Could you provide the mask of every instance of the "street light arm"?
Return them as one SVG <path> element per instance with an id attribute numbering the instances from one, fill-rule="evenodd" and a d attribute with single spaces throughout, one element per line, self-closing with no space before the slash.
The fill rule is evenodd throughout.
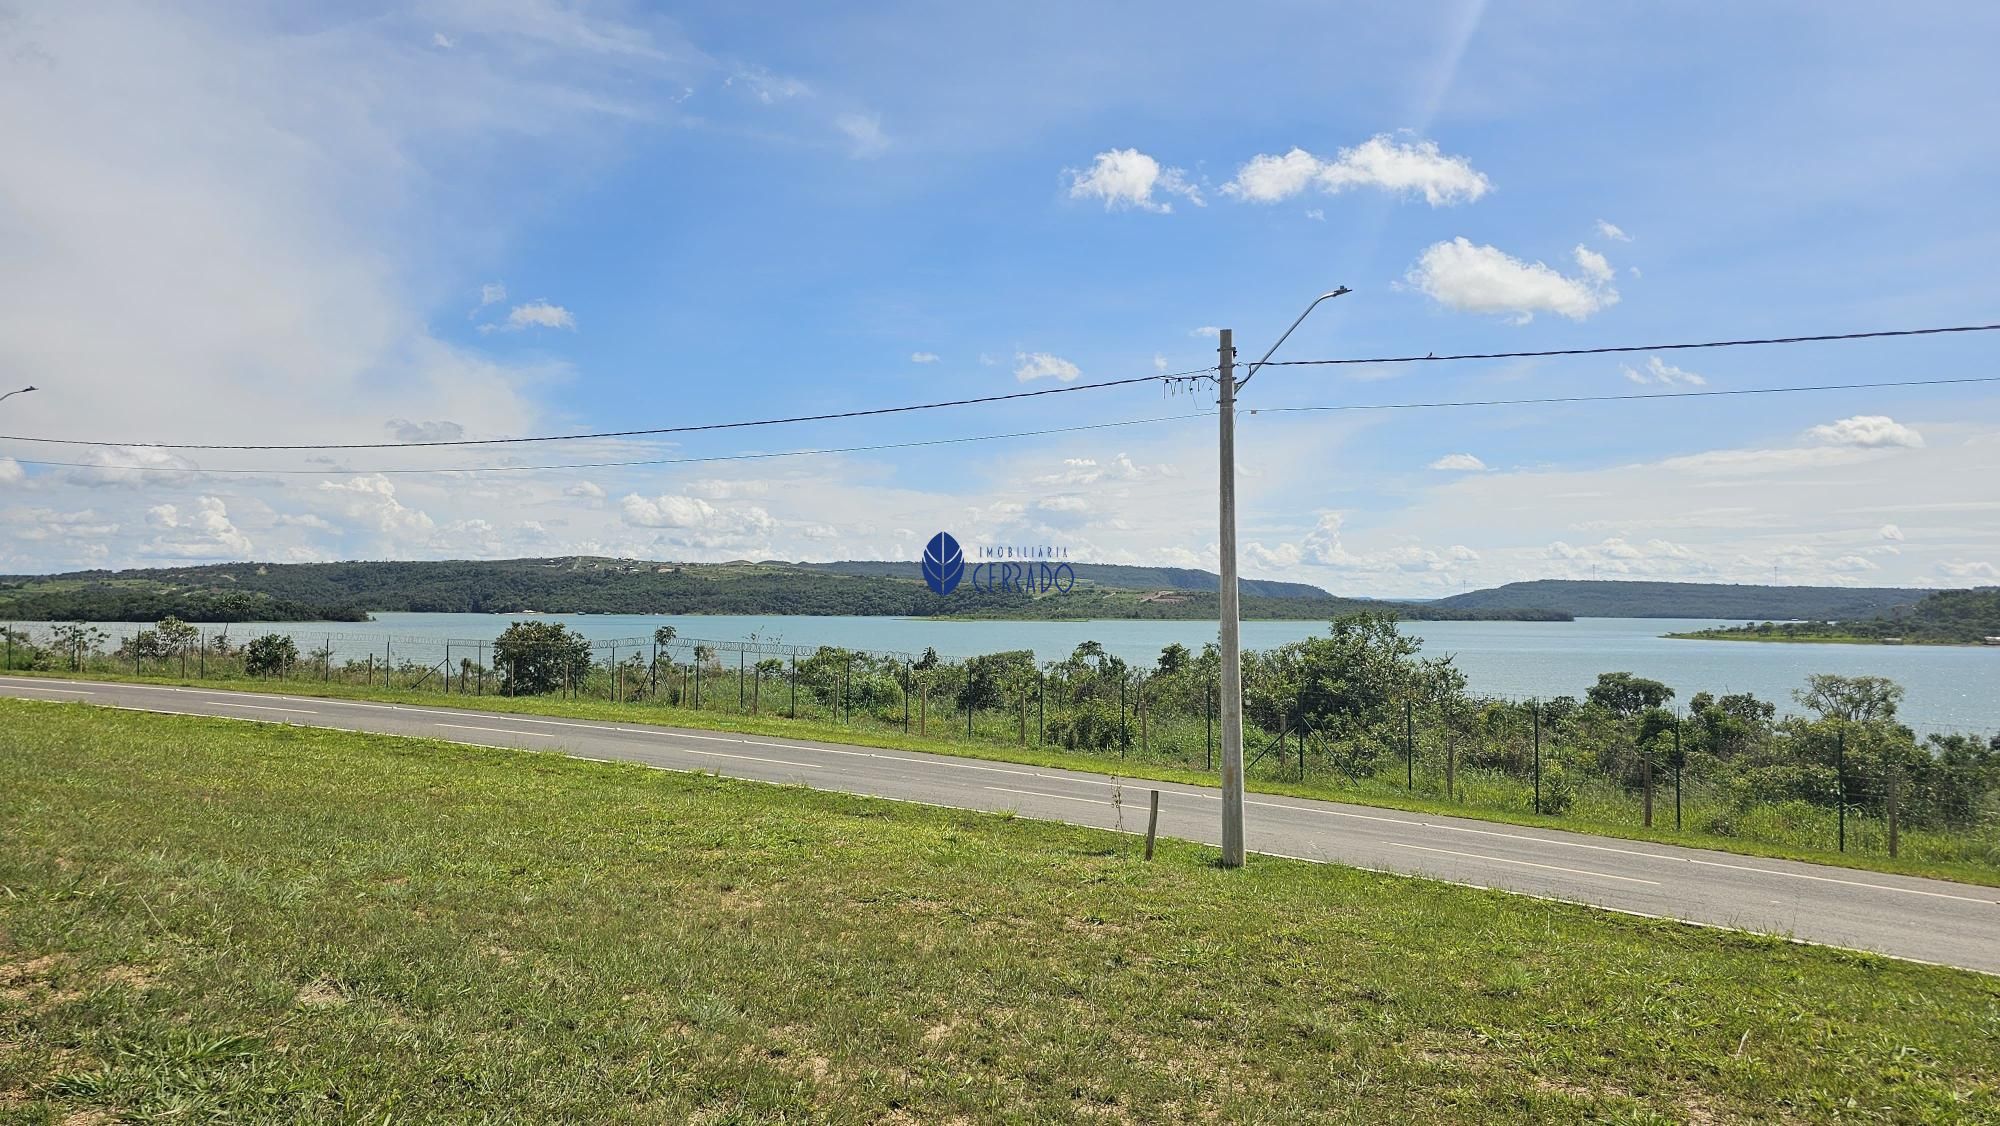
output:
<path id="1" fill-rule="evenodd" d="M 0 395 L 0 401 L 15 395 L 37 390 L 38 388 L 32 385 L 31 385 L 12 391 Z"/>
<path id="2" fill-rule="evenodd" d="M 1239 389 L 1247 384 L 1260 368 L 1266 364 L 1279 348 L 1320 303 L 1350 293 L 1350 289 L 1343 285 L 1316 298 L 1275 343 L 1271 347 L 1260 360 L 1250 366 L 1247 372 L 1237 384 Z"/>

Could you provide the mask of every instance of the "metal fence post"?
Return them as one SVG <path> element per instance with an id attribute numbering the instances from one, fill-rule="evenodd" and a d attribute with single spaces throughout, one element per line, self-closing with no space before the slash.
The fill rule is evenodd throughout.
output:
<path id="1" fill-rule="evenodd" d="M 795 651 L 790 656 L 789 719 L 797 719 L 796 705 L 797 701 L 797 657 Z"/>
<path id="2" fill-rule="evenodd" d="M 1890 761 L 1887 765 L 1885 782 L 1887 786 L 1886 799 L 1887 845 L 1889 855 L 1892 859 L 1898 857 L 1899 845 L 1899 815 L 1900 763 Z"/>
<path id="3" fill-rule="evenodd" d="M 1845 849 L 1845 790 L 1844 765 L 1845 725 L 1837 733 L 1836 761 L 1837 848 L 1843 853 Z"/>
<path id="4" fill-rule="evenodd" d="M 1045 741 L 1045 701 L 1046 675 L 1039 669 L 1036 674 L 1037 684 L 1036 704 L 1037 708 L 1037 728 L 1036 747 L 1042 746 Z"/>
<path id="5" fill-rule="evenodd" d="M 1678 718 L 1674 730 L 1674 777 L 1675 801 L 1674 814 L 1676 832 L 1682 831 L 1682 771 L 1683 759 L 1680 724 Z"/>
<path id="6" fill-rule="evenodd" d="M 913 666 L 911 662 L 906 659 L 906 674 L 904 686 L 903 729 L 903 734 L 908 735 L 910 722 L 910 709 L 909 705 L 910 691 L 914 686 Z"/>
<path id="7" fill-rule="evenodd" d="M 1539 719 L 1539 700 L 1531 702 L 1531 720 L 1533 731 L 1533 753 L 1534 811 L 1538 816 L 1542 811 L 1541 758 L 1541 731 Z"/>
<path id="8" fill-rule="evenodd" d="M 1414 744 L 1413 701 L 1406 697 L 1406 730 L 1405 734 L 1406 762 L 1406 791 L 1413 791 L 1414 764 Z"/>

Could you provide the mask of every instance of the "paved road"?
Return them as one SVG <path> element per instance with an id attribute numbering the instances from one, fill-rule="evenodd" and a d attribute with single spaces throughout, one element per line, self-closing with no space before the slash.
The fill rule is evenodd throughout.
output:
<path id="1" fill-rule="evenodd" d="M 1248 845 L 1255 852 L 1430 877 L 1691 922 L 1750 930 L 2000 974 L 2000 889 L 1477 821 L 1278 796 L 1252 795 L 1248 803 Z M 590 722 L 465 710 L 188 688 L 0 677 L 0 695 L 165 712 L 278 722 L 532 750 L 783 783 L 960 808 L 1015 811 L 1023 816 L 1088 826 L 1143 831 L 1148 789 L 1161 790 L 1160 834 L 1211 844 L 1219 841 L 1219 797 L 1213 790 L 1097 774 L 789 739 L 729 735 L 631 723 Z"/>

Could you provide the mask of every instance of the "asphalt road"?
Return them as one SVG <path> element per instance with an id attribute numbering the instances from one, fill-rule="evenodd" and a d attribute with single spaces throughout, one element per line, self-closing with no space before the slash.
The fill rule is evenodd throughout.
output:
<path id="1" fill-rule="evenodd" d="M 1695 923 L 1747 930 L 2000 974 L 2000 889 L 1322 801 L 1252 794 L 1247 804 L 1248 846 L 1254 852 L 1422 876 Z M 1219 842 L 1219 798 L 1214 790 L 1106 775 L 781 738 L 730 735 L 640 724 L 566 720 L 466 710 L 175 687 L 0 677 L 0 695 L 172 713 L 267 721 L 550 752 L 671 769 L 713 771 L 729 776 L 967 809 L 1009 810 L 1030 818 L 1144 832 L 1149 789 L 1161 791 L 1160 834 L 1210 844 Z"/>

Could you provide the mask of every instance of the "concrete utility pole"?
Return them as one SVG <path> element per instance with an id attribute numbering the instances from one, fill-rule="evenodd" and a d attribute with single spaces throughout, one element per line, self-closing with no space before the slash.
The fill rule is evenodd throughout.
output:
<path id="1" fill-rule="evenodd" d="M 1235 395 L 1233 330 L 1224 328 L 1219 333 L 1218 385 L 1219 389 L 1219 534 L 1221 727 L 1222 861 L 1224 867 L 1241 867 L 1245 861 L 1242 702 L 1238 576 L 1236 555 L 1234 410 Z"/>
<path id="2" fill-rule="evenodd" d="M 1222 866 L 1232 868 L 1243 866 L 1245 859 L 1243 738 L 1239 602 L 1236 548 L 1234 416 L 1236 391 L 1247 384 L 1320 302 L 1351 292 L 1344 286 L 1317 297 L 1257 363 L 1250 366 L 1240 384 L 1234 377 L 1233 330 L 1220 329 L 1218 353 L 1219 478 L 1220 680 L 1222 732 L 1221 763 L 1222 814 Z"/>

